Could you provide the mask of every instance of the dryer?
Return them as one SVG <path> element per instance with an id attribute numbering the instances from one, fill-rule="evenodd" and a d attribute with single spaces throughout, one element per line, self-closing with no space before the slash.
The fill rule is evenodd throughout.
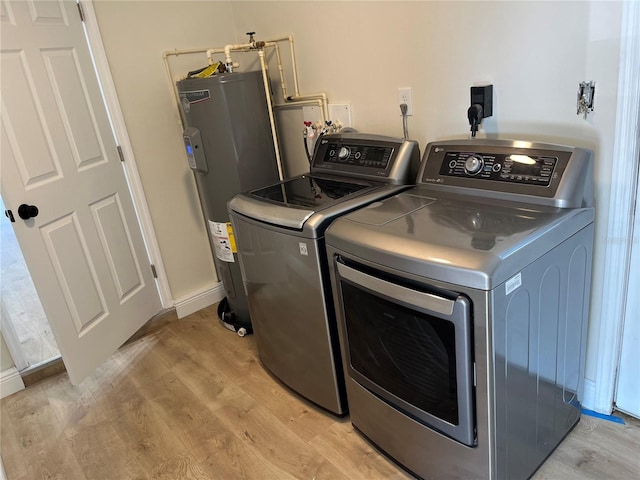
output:
<path id="1" fill-rule="evenodd" d="M 583 385 L 594 228 L 592 153 L 582 148 L 520 141 L 461 140 L 428 144 L 416 187 L 339 218 L 327 229 L 326 238 L 351 419 L 355 428 L 395 461 L 418 477 L 438 479 L 528 479 L 578 421 Z"/>
<path id="2" fill-rule="evenodd" d="M 355 133 L 323 135 L 318 141 L 309 173 L 268 187 L 237 195 L 229 203 L 229 210 L 236 238 L 240 265 L 260 359 L 265 368 L 291 389 L 330 412 L 339 415 L 347 413 L 343 374 L 326 259 L 324 232 L 331 222 L 344 214 L 397 193 L 415 183 L 415 173 L 420 160 L 417 142 L 392 137 Z"/>

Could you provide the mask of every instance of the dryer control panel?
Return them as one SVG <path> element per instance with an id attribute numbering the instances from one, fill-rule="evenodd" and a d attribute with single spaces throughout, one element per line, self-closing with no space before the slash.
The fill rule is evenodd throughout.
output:
<path id="1" fill-rule="evenodd" d="M 446 151 L 440 170 L 440 175 L 460 177 L 473 177 L 496 181 L 518 183 L 532 185 L 549 186 L 559 157 L 553 156 L 527 155 L 521 154 L 500 154 Z"/>
<path id="2" fill-rule="evenodd" d="M 485 139 L 470 140 L 453 140 L 430 143 L 427 147 L 418 177 L 418 184 L 425 188 L 510 201 L 531 203 L 564 208 L 575 208 L 593 205 L 593 152 L 583 148 L 539 142 Z"/>

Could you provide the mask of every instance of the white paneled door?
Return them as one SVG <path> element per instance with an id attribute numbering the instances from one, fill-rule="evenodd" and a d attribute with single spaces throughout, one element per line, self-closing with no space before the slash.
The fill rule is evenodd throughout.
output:
<path id="1" fill-rule="evenodd" d="M 77 385 L 162 307 L 151 271 L 145 246 L 93 66 L 76 3 L 68 0 L 50 1 L 0 0 L 1 70 L 1 180 L 2 196 L 15 221 L 12 225 L 58 344 L 71 381 Z M 20 218 L 35 213 L 37 207 L 37 215 L 27 219 Z"/>

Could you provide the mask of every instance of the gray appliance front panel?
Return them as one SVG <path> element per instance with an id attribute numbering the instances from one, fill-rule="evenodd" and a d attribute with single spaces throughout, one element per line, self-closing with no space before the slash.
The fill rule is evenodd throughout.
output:
<path id="1" fill-rule="evenodd" d="M 324 233 L 329 224 L 338 217 L 370 203 L 395 194 L 409 187 L 411 162 L 417 161 L 419 156 L 417 143 L 393 138 L 359 134 L 338 134 L 322 137 L 328 141 L 357 146 L 354 151 L 365 153 L 369 146 L 386 150 L 385 157 L 381 160 L 375 155 L 348 158 L 354 164 L 347 166 L 317 153 L 329 148 L 330 143 L 318 147 L 312 167 L 312 176 L 355 184 L 369 183 L 369 187 L 337 198 L 313 209 L 262 199 L 250 192 L 236 195 L 227 205 L 235 231 L 244 282 L 260 357 L 266 368 L 291 388 L 313 402 L 338 415 L 346 413 L 347 409 L 334 313 L 324 251 Z M 386 162 L 388 168 L 383 171 L 378 169 L 378 161 Z M 375 165 L 356 165 L 357 161 L 366 159 Z M 323 169 L 321 163 L 331 168 Z"/>
<path id="2" fill-rule="evenodd" d="M 349 266 L 337 260 L 335 271 L 340 279 L 373 296 L 416 312 L 412 317 L 415 321 L 421 313 L 438 318 L 443 323 L 450 323 L 455 330 L 455 357 L 457 408 L 457 423 L 452 423 L 428 412 L 421 410 L 389 390 L 371 380 L 350 363 L 353 358 L 349 341 L 345 342 L 345 364 L 351 378 L 384 399 L 391 401 L 401 409 L 409 413 L 415 418 L 426 422 L 438 430 L 471 447 L 475 441 L 473 398 L 474 394 L 472 388 L 474 373 L 472 353 L 473 330 L 471 324 L 472 315 L 470 301 L 464 296 L 459 295 L 454 300 L 416 289 L 405 287 L 362 271 L 356 266 Z M 389 325 L 397 324 L 397 318 L 393 321 L 389 319 Z M 368 327 L 370 318 L 362 318 Z M 412 348 L 405 343 L 404 350 Z M 345 314 L 344 309 L 341 313 L 343 319 Z M 397 359 L 393 358 L 394 364 Z"/>
<path id="3" fill-rule="evenodd" d="M 307 238 L 231 213 L 253 327 L 260 358 L 266 368 L 289 387 L 320 406 L 339 415 L 346 413 L 347 406 L 344 396 L 344 385 L 333 310 L 328 310 L 326 305 L 331 305 L 330 288 L 324 278 L 326 267 L 323 239 Z"/>
<path id="4" fill-rule="evenodd" d="M 474 289 L 402 272 L 379 263 L 377 257 L 356 257 L 353 252 L 327 247 L 343 360 L 347 369 L 348 350 L 345 344 L 344 321 L 335 260 L 337 255 L 392 275 L 466 295 L 472 301 L 476 371 L 476 389 L 477 447 L 470 448 L 424 425 L 395 408 L 352 378 L 347 377 L 346 384 L 351 420 L 355 427 L 386 453 L 410 471 L 424 478 L 516 480 L 529 478 L 579 420 L 585 358 L 594 225 L 590 224 L 534 261 L 520 272 L 518 284 L 505 282 L 488 291 Z"/>
<path id="5" fill-rule="evenodd" d="M 465 479 L 489 479 L 491 470 L 494 466 L 493 419 L 494 413 L 490 406 L 493 402 L 494 391 L 491 387 L 491 377 L 493 370 L 493 358 L 489 353 L 491 349 L 490 323 L 491 313 L 490 292 L 473 289 L 460 289 L 459 286 L 398 271 L 380 264 L 375 257 L 365 258 L 355 256 L 350 252 L 327 246 L 327 254 L 342 356 L 345 372 L 349 371 L 344 314 L 335 258 L 339 256 L 377 270 L 425 285 L 429 285 L 445 291 L 464 293 L 471 301 L 473 313 L 473 347 L 476 373 L 475 406 L 477 447 L 469 447 L 435 430 L 430 429 L 412 417 L 395 408 L 348 375 L 345 377 L 350 419 L 355 428 L 363 434 L 380 449 L 405 468 L 424 478 L 460 480 Z"/>
<path id="6" fill-rule="evenodd" d="M 489 290 L 504 282 L 537 258 L 593 221 L 594 215 L 593 208 L 565 209 L 505 202 L 469 196 L 440 193 L 435 197 L 425 188 L 415 187 L 390 198 L 377 202 L 337 219 L 326 232 L 327 244 L 365 258 L 378 258 L 379 262 L 402 271 L 467 287 Z"/>
<path id="7" fill-rule="evenodd" d="M 261 71 L 217 75 L 209 78 L 190 78 L 176 82 L 181 102 L 181 112 L 185 126 L 195 127 L 199 130 L 207 166 L 206 171 L 194 169 L 204 212 L 209 220 L 220 222 L 228 221 L 227 202 L 237 193 L 262 187 L 279 181 L 275 154 L 267 108 L 266 98 Z M 202 98 L 193 96 L 198 93 L 206 94 Z"/>
<path id="8" fill-rule="evenodd" d="M 241 322 L 250 323 L 249 312 L 237 257 L 234 253 L 234 262 L 222 261 L 215 253 L 216 246 L 208 222 L 229 222 L 227 203 L 237 193 L 275 183 L 279 179 L 262 75 L 260 71 L 218 75 L 207 78 L 187 78 L 176 83 L 181 103 L 181 115 L 186 129 L 185 133 L 193 140 L 198 140 L 199 153 L 190 164 L 194 174 L 218 278 L 222 281 L 230 308 Z"/>

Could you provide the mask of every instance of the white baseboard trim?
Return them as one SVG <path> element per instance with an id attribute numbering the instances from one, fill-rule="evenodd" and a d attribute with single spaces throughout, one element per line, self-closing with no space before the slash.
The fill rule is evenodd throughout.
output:
<path id="1" fill-rule="evenodd" d="M 178 319 L 182 318 L 220 301 L 226 296 L 222 282 L 220 282 L 211 287 L 173 301 Z"/>
<path id="2" fill-rule="evenodd" d="M 583 408 L 595 411 L 596 401 L 596 385 L 594 381 L 587 378 L 584 379 L 583 397 L 581 403 Z M 608 415 L 612 412 L 606 412 Z M 605 412 L 599 412 L 600 413 L 605 413 Z"/>
<path id="3" fill-rule="evenodd" d="M 4 398 L 25 388 L 25 386 L 20 375 L 15 367 L 12 367 L 8 369 L 0 372 L 0 398 Z"/>

